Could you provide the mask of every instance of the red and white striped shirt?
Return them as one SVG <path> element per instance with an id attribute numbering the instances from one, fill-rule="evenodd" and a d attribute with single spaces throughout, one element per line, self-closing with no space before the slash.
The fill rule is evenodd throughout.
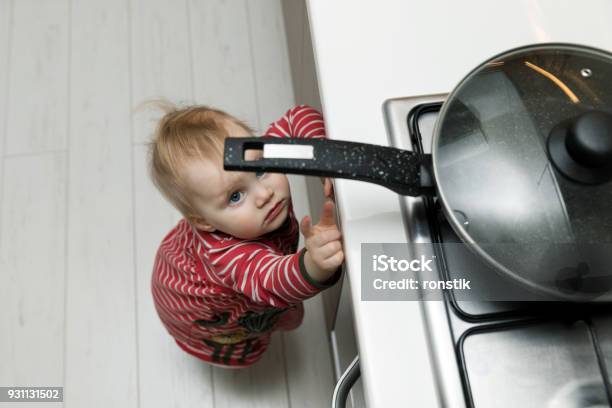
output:
<path id="1" fill-rule="evenodd" d="M 183 219 L 164 238 L 157 252 L 152 278 L 152 290 L 155 307 L 164 326 L 180 347 L 191 354 L 210 363 L 234 366 L 247 366 L 258 360 L 267 348 L 273 330 L 292 330 L 300 325 L 303 317 L 302 301 L 313 296 L 337 281 L 339 273 L 323 285 L 309 278 L 303 263 L 304 249 L 296 253 L 299 234 L 298 224 L 290 204 L 287 221 L 275 231 L 253 240 L 243 240 L 218 231 L 211 233 L 199 230 Z M 279 120 L 271 124 L 264 136 L 318 138 L 325 137 L 325 128 L 321 114 L 313 108 L 303 105 L 291 109 Z"/>

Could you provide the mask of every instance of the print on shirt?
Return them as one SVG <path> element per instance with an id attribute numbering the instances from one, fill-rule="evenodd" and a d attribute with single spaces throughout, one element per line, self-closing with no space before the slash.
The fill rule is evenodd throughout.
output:
<path id="1" fill-rule="evenodd" d="M 196 322 L 193 322 L 197 324 L 201 327 L 218 327 L 223 325 L 226 324 L 229 318 L 229 312 L 223 312 L 222 314 L 218 314 L 213 317 L 214 318 L 210 320 L 200 319 L 194 321 Z"/>
<path id="2" fill-rule="evenodd" d="M 279 309 L 274 308 L 266 310 L 262 312 L 248 312 L 238 319 L 238 324 L 243 327 L 236 331 L 219 335 L 211 336 L 211 340 L 216 343 L 223 344 L 234 344 L 242 342 L 249 338 L 256 337 L 271 330 L 277 322 L 281 314 L 291 308 Z M 214 319 L 210 320 L 199 319 L 194 322 L 202 327 L 218 327 L 226 323 L 229 317 L 229 313 L 225 312 L 220 315 L 216 315 Z"/>
<path id="3" fill-rule="evenodd" d="M 264 333 L 270 330 L 278 320 L 280 314 L 289 309 L 288 307 L 284 309 L 269 309 L 259 313 L 254 312 L 250 312 L 239 318 L 239 324 L 245 328 L 248 332 L 256 334 Z"/>

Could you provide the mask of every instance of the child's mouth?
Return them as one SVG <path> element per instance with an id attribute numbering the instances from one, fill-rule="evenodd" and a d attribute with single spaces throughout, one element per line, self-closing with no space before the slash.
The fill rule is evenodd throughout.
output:
<path id="1" fill-rule="evenodd" d="M 283 208 L 284 208 L 284 204 L 285 200 L 284 199 L 280 201 L 269 211 L 264 220 L 265 223 L 271 222 L 273 220 L 281 213 Z"/>

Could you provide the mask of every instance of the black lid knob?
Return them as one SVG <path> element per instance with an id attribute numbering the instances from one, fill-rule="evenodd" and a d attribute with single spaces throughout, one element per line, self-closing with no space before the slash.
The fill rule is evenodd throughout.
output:
<path id="1" fill-rule="evenodd" d="M 548 139 L 548 150 L 551 162 L 564 176 L 575 181 L 587 184 L 599 184 L 612 180 L 612 114 L 605 112 L 592 110 L 560 124 L 553 128 Z"/>
<path id="2" fill-rule="evenodd" d="M 572 158 L 582 165 L 589 167 L 601 167 L 606 165 L 612 163 L 612 115 L 604 112 L 596 111 L 590 111 L 579 116 L 570 127 L 566 140 L 566 145 L 568 152 Z"/>

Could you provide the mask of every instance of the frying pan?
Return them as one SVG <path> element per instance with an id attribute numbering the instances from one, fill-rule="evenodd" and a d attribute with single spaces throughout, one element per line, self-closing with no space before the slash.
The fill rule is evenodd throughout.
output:
<path id="1" fill-rule="evenodd" d="M 612 53 L 575 44 L 537 44 L 506 51 L 484 62 L 467 75 L 449 95 L 443 105 L 434 130 L 431 156 L 384 146 L 344 141 L 295 138 L 226 138 L 223 168 L 235 171 L 265 171 L 351 179 L 379 184 L 403 195 L 436 197 L 455 232 L 471 249 L 494 268 L 533 289 L 564 300 L 585 301 L 611 301 L 612 295 Z M 250 149 L 263 150 L 263 159 L 248 162 L 243 154 Z"/>

